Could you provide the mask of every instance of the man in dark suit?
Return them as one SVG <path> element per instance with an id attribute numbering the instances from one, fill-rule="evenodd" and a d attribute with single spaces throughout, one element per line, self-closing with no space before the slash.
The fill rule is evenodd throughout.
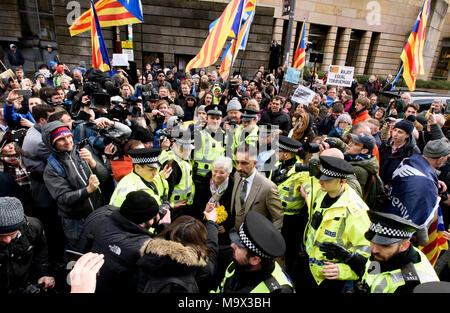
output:
<path id="1" fill-rule="evenodd" d="M 277 187 L 273 182 L 269 180 L 262 174 L 256 171 L 257 157 L 257 152 L 256 148 L 247 144 L 243 144 L 237 148 L 236 155 L 236 172 L 234 176 L 235 186 L 234 184 L 231 206 L 232 213 L 235 217 L 235 222 L 234 229 L 239 229 L 243 222 L 246 214 L 249 210 L 256 210 L 271 221 L 278 230 L 281 230 L 283 219 L 283 211 L 280 198 Z"/>

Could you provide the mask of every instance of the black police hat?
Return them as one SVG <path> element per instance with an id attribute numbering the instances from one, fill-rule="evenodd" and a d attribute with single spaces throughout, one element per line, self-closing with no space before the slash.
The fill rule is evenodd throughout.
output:
<path id="1" fill-rule="evenodd" d="M 206 111 L 207 115 L 217 116 L 222 117 L 222 113 L 223 114 L 218 105 L 213 104 L 206 106 Z"/>
<path id="2" fill-rule="evenodd" d="M 161 149 L 155 148 L 142 148 L 140 149 L 133 149 L 128 151 L 128 155 L 132 158 L 132 163 L 134 164 L 138 164 L 147 165 L 154 168 L 158 168 L 162 167 L 158 160 L 161 152 Z"/>
<path id="3" fill-rule="evenodd" d="M 292 152 L 297 153 L 298 151 L 302 146 L 302 144 L 298 141 L 292 138 L 282 135 L 280 135 L 279 138 L 279 150 L 282 151 Z"/>
<path id="4" fill-rule="evenodd" d="M 420 227 L 414 223 L 394 214 L 378 212 L 370 210 L 367 213 L 372 223 L 371 224 L 368 231 L 364 234 L 366 239 L 376 244 L 387 245 L 398 242 L 405 239 L 410 239 L 412 236 Z"/>
<path id="5" fill-rule="evenodd" d="M 320 166 L 319 170 L 316 175 L 316 178 L 320 180 L 329 180 L 339 178 L 346 178 L 350 175 L 354 173 L 355 171 L 354 167 L 349 163 L 343 159 L 338 158 L 329 156 L 320 156 Z"/>
<path id="6" fill-rule="evenodd" d="M 248 250 L 263 258 L 276 258 L 284 255 L 286 248 L 285 240 L 281 234 L 268 219 L 256 211 L 250 210 L 245 217 L 244 222 L 241 226 L 238 232 L 230 232 L 230 239 L 240 247 Z"/>
<path id="7" fill-rule="evenodd" d="M 245 122 L 251 121 L 258 118 L 258 114 L 259 112 L 255 110 L 247 108 L 243 108 L 245 109 L 241 109 L 240 112 L 242 112 L 241 119 L 244 123 Z"/>

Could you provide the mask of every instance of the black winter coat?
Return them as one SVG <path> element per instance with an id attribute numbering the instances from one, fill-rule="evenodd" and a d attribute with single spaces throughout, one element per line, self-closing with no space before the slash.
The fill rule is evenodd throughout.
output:
<path id="1" fill-rule="evenodd" d="M 393 173 L 402 161 L 404 159 L 409 157 L 416 152 L 420 154 L 420 150 L 417 147 L 414 140 L 409 139 L 406 144 L 402 147 L 396 152 L 392 154 L 392 138 L 386 141 L 383 141 L 379 150 L 380 162 L 380 170 L 379 175 L 385 185 L 391 181 Z"/>
<path id="2" fill-rule="evenodd" d="M 274 114 L 269 110 L 262 113 L 261 118 L 259 122 L 261 123 L 265 123 L 273 125 L 278 125 L 279 129 L 283 131 L 282 135 L 287 136 L 288 136 L 289 132 L 291 128 L 291 120 L 288 114 L 281 110 L 278 113 Z"/>
<path id="3" fill-rule="evenodd" d="M 89 216 L 86 221 L 81 235 L 80 243 L 85 246 L 79 248 L 84 252 L 90 251 L 105 255 L 105 262 L 101 269 L 97 280 L 96 293 L 130 293 L 134 292 L 136 287 L 135 276 L 137 267 L 136 264 L 140 257 L 139 249 L 145 241 L 150 240 L 153 235 L 146 229 L 130 221 L 121 215 L 117 208 L 110 206 L 105 206 L 98 209 Z M 93 247 L 90 250 L 86 251 L 85 247 L 89 248 L 89 246 Z M 91 221 L 90 216 L 95 216 Z"/>
<path id="4" fill-rule="evenodd" d="M 0 294 L 7 293 L 22 293 L 22 289 L 29 283 L 37 285 L 37 280 L 44 276 L 49 276 L 48 252 L 47 243 L 44 233 L 42 223 L 37 219 L 33 217 L 29 217 L 25 216 L 25 221 L 19 230 L 21 235 L 11 241 L 8 245 L 4 246 L 0 245 Z"/>

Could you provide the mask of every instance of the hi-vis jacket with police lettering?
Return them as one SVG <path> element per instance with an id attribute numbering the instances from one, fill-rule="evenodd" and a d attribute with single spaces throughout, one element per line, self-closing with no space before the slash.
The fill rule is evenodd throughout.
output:
<path id="1" fill-rule="evenodd" d="M 367 214 L 368 207 L 352 188 L 345 184 L 345 189 L 337 201 L 330 208 L 321 208 L 322 202 L 327 192 L 320 191 L 314 201 L 313 208 L 309 208 L 309 220 L 305 230 L 304 241 L 306 251 L 309 257 L 309 264 L 311 272 L 318 285 L 325 279 L 321 271 L 325 261 L 333 262 L 337 260 L 327 260 L 318 247 L 323 242 L 332 242 L 340 245 L 352 252 L 368 257 L 370 256 L 370 245 L 364 236 L 370 225 L 370 220 Z M 334 262 L 339 266 L 339 280 L 355 280 L 359 278 L 347 264 Z M 323 217 L 319 226 L 315 230 L 311 225 L 311 219 L 316 211 L 321 212 Z M 309 207 L 311 202 L 307 201 Z"/>

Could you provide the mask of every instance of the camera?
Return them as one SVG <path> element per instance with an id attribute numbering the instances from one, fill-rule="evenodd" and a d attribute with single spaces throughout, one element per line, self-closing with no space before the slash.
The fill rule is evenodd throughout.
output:
<path id="1" fill-rule="evenodd" d="M 112 143 L 116 149 L 116 153 L 111 157 L 117 156 L 122 157 L 123 155 L 123 151 L 122 147 L 123 139 L 122 137 L 117 135 L 110 131 L 112 127 L 107 127 L 98 130 L 99 135 L 104 139 L 103 143 L 105 147 L 110 144 Z"/>
<path id="2" fill-rule="evenodd" d="M 323 144 L 325 143 L 306 143 L 304 146 L 304 150 L 305 150 L 309 153 L 315 153 L 320 152 L 320 147 L 322 146 L 325 150 L 326 148 L 327 147 Z M 331 147 L 329 148 L 334 148 L 336 145 L 336 139 L 332 138 L 328 138 L 324 141 Z"/>
<path id="3" fill-rule="evenodd" d="M 310 225 L 313 229 L 317 230 L 319 227 L 322 221 L 323 217 L 322 213 L 318 211 L 317 211 L 313 214 Z"/>
<path id="4" fill-rule="evenodd" d="M 158 217 L 159 215 L 159 220 L 162 220 L 167 213 L 171 208 L 170 204 L 166 202 L 164 202 L 159 208 L 157 215 Z"/>
<path id="5" fill-rule="evenodd" d="M 310 176 L 315 176 L 315 175 L 319 170 L 319 161 L 320 160 L 313 158 L 307 163 L 296 163 L 295 166 L 295 171 L 298 172 L 309 172 Z"/>

